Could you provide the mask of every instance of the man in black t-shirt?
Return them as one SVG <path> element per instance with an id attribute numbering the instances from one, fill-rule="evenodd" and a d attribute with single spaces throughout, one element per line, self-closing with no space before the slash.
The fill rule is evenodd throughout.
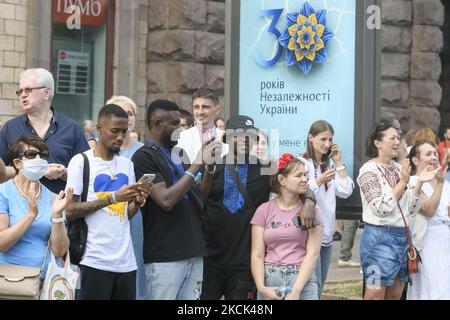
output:
<path id="1" fill-rule="evenodd" d="M 229 154 L 223 158 L 224 164 L 206 165 L 202 183 L 202 192 L 206 202 L 202 226 L 208 252 L 208 256 L 204 260 L 204 279 L 201 300 L 218 300 L 224 295 L 226 300 L 251 300 L 256 299 L 256 287 L 251 274 L 250 263 L 251 241 L 250 222 L 256 210 L 260 205 L 269 200 L 270 192 L 269 180 L 271 176 L 262 174 L 263 165 L 255 158 L 248 154 L 253 144 L 257 142 L 257 132 L 252 118 L 245 116 L 234 116 L 227 121 L 225 138 L 230 148 Z M 311 226 L 314 219 L 314 201 L 307 200 L 301 212 L 302 221 L 306 226 Z"/>
<path id="2" fill-rule="evenodd" d="M 201 229 L 202 202 L 200 192 L 195 181 L 198 173 L 203 166 L 202 152 L 208 153 L 220 146 L 221 142 L 211 142 L 200 151 L 194 164 L 185 170 L 181 162 L 177 157 L 176 152 L 172 152 L 173 140 L 176 144 L 177 139 L 172 139 L 173 133 L 179 130 L 180 118 L 179 107 L 174 103 L 167 100 L 157 100 L 151 103 L 147 111 L 147 122 L 150 138 L 143 147 L 136 152 L 132 158 L 137 180 L 147 173 L 157 175 L 154 180 L 149 199 L 142 209 L 144 232 L 144 243 L 143 250 L 148 292 L 148 299 L 153 300 L 190 300 L 199 298 L 203 276 L 203 258 L 206 254 L 206 249 Z"/>
<path id="3" fill-rule="evenodd" d="M 251 118 L 244 116 L 237 116 L 229 119 L 226 124 L 227 132 L 225 138 L 230 147 L 230 152 L 223 160 L 224 164 L 212 166 L 207 164 L 202 183 L 202 188 L 206 201 L 202 226 L 209 255 L 204 260 L 204 280 L 201 300 L 218 300 L 224 294 L 226 300 L 256 299 L 255 287 L 250 269 L 250 222 L 257 207 L 263 203 L 269 200 L 270 191 L 269 182 L 270 176 L 261 174 L 261 165 L 256 158 L 249 156 L 249 151 L 256 140 L 256 129 Z M 237 178 L 242 186 L 247 194 L 243 194 L 239 188 Z M 241 129 L 241 135 L 236 131 Z"/>

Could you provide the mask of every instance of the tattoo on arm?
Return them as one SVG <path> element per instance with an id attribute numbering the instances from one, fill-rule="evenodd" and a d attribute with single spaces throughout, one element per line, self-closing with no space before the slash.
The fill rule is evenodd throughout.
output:
<path id="1" fill-rule="evenodd" d="M 109 196 L 97 200 L 85 202 L 78 202 L 80 196 L 74 196 L 72 202 L 68 205 L 67 210 L 67 218 L 72 221 L 77 219 L 82 218 L 103 208 L 110 204 L 109 200 Z"/>

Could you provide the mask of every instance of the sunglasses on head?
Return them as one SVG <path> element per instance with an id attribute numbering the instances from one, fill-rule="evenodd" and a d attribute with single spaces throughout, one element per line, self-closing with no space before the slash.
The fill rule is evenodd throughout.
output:
<path id="1" fill-rule="evenodd" d="M 47 160 L 49 157 L 49 153 L 48 151 L 44 151 L 40 152 L 36 150 L 27 150 L 22 153 L 19 154 L 20 157 L 24 157 L 28 159 L 32 159 L 36 158 L 37 155 L 39 155 L 41 159 Z"/>

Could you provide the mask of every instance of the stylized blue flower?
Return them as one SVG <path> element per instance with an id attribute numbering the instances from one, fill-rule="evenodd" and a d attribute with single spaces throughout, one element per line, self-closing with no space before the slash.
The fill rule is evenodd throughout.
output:
<path id="1" fill-rule="evenodd" d="M 326 9 L 316 11 L 308 2 L 305 2 L 299 12 L 287 13 L 287 23 L 288 27 L 283 35 L 279 37 L 279 41 L 282 46 L 286 48 L 286 65 L 290 66 L 296 64 L 306 75 L 311 71 L 313 63 L 322 63 L 326 62 L 327 56 L 326 48 L 329 42 L 334 36 L 333 32 L 326 26 Z"/>

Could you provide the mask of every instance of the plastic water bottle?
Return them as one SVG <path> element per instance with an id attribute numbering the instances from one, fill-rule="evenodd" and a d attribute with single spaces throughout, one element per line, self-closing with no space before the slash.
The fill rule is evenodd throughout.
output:
<path id="1" fill-rule="evenodd" d="M 286 295 L 292 291 L 292 287 L 289 285 L 287 286 L 282 286 L 280 287 L 276 290 L 276 294 L 278 297 L 283 299 Z"/>

